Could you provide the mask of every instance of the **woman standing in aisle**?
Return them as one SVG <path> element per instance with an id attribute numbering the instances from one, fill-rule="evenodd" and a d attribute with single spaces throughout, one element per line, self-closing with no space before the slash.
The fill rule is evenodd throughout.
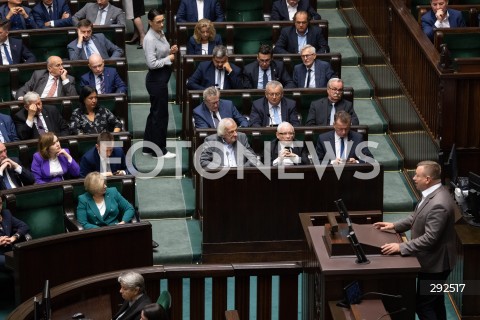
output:
<path id="1" fill-rule="evenodd" d="M 167 151 L 166 146 L 166 141 L 168 122 L 168 83 L 172 71 L 171 66 L 178 51 L 177 45 L 170 46 L 163 32 L 165 20 L 165 15 L 161 9 L 151 9 L 148 13 L 148 21 L 150 27 L 144 39 L 143 44 L 147 65 L 149 69 L 146 78 L 146 87 L 150 97 L 151 108 L 147 119 L 144 136 L 144 141 L 153 143 L 160 148 L 160 154 L 153 149 L 144 144 L 143 149 L 143 154 L 155 157 L 162 157 L 167 159 L 174 158 L 175 154 Z"/>
<path id="2" fill-rule="evenodd" d="M 143 0 L 122 0 L 124 10 L 126 14 L 126 18 L 133 21 L 134 29 L 134 33 L 131 40 L 125 42 L 128 44 L 134 44 L 139 43 L 137 49 L 141 49 L 143 44 L 143 40 L 145 36 L 145 33 L 143 23 L 141 17 L 145 15 L 145 6 Z"/>

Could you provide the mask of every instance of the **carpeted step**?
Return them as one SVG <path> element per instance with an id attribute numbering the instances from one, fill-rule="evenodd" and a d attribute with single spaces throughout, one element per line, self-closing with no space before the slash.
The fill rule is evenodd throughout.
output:
<path id="1" fill-rule="evenodd" d="M 129 130 L 133 135 L 133 139 L 139 139 L 143 138 L 146 122 L 148 115 L 150 111 L 150 103 L 129 103 Z M 168 127 L 167 136 L 171 138 L 176 138 L 181 135 L 182 125 L 182 116 L 178 105 L 169 104 L 169 120 Z"/>
<path id="2" fill-rule="evenodd" d="M 415 197 L 406 180 L 402 172 L 396 171 L 384 171 L 384 195 L 383 212 L 408 212 L 413 210 L 417 202 Z"/>
<path id="3" fill-rule="evenodd" d="M 368 79 L 364 74 L 362 68 L 358 66 L 342 66 L 341 73 L 342 71 L 342 78 L 346 87 L 354 87 L 354 98 L 369 98 L 373 96 L 373 89 Z"/>
<path id="4" fill-rule="evenodd" d="M 352 43 L 347 37 L 343 36 L 336 37 L 329 37 L 328 43 L 329 43 L 331 53 L 332 52 L 337 52 L 341 53 L 342 57 L 342 67 L 347 66 L 358 66 L 360 62 L 360 57 L 355 47 Z M 343 68 L 342 73 L 343 75 Z"/>
<path id="5" fill-rule="evenodd" d="M 337 0 L 318 0 L 317 3 L 317 10 L 320 14 L 322 11 L 320 10 L 324 9 L 328 9 L 337 8 Z M 322 17 L 323 19 L 323 14 Z"/>
<path id="6" fill-rule="evenodd" d="M 149 220 L 152 225 L 153 240 L 160 244 L 153 251 L 153 261 L 154 265 L 189 263 L 195 263 L 200 261 L 201 254 L 199 250 L 201 247 L 201 234 L 199 222 L 197 220 L 175 219 L 169 219 L 153 220 Z"/>
<path id="7" fill-rule="evenodd" d="M 188 178 L 162 178 L 157 177 L 150 179 L 136 179 L 136 199 L 141 218 L 146 219 L 179 218 L 190 218 L 194 214 L 195 204 L 195 193 L 193 187 L 192 180 Z"/>
<path id="8" fill-rule="evenodd" d="M 141 103 L 149 103 L 149 95 L 146 89 L 145 84 L 145 80 L 147 72 L 146 70 L 140 70 L 136 71 L 129 71 L 128 74 L 129 80 L 130 98 L 130 102 Z M 175 77 L 175 73 L 173 73 L 168 84 L 169 100 L 170 101 L 176 100 L 175 99 L 176 81 Z"/>
<path id="9" fill-rule="evenodd" d="M 348 29 L 347 25 L 344 21 L 338 9 L 334 8 L 323 9 L 317 10 L 321 16 L 322 20 L 328 20 L 329 26 L 329 30 L 328 37 L 344 37 L 348 35 Z"/>
<path id="10" fill-rule="evenodd" d="M 378 99 L 380 103 L 381 103 L 386 114 L 390 120 L 389 127 L 391 131 L 417 131 L 423 129 L 421 122 L 416 112 L 413 107 L 408 100 L 403 94 L 399 96 L 395 96 L 379 97 Z"/>
<path id="11" fill-rule="evenodd" d="M 426 160 L 431 160 L 438 161 L 438 148 L 433 142 L 430 136 L 424 131 L 413 131 L 415 132 L 393 133 L 391 135 L 392 139 L 394 139 L 399 146 L 404 155 L 405 161 L 404 165 L 406 169 L 415 169 L 418 162 Z"/>
<path id="12" fill-rule="evenodd" d="M 400 170 L 403 165 L 403 160 L 396 150 L 389 136 L 385 134 L 369 134 L 368 136 L 369 142 L 378 143 L 377 147 L 375 149 L 373 146 L 369 148 L 375 159 L 379 162 L 383 164 L 385 171 L 389 171 Z"/>
<path id="13" fill-rule="evenodd" d="M 368 98 L 360 99 L 354 99 L 354 103 L 353 103 L 355 111 L 359 119 L 360 125 L 367 125 L 369 128 L 369 134 L 378 134 L 386 132 L 388 125 L 387 121 L 384 118 L 375 100 Z"/>

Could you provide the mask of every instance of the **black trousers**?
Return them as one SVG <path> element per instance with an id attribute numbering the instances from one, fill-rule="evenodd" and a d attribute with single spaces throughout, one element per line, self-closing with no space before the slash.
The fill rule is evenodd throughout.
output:
<path id="1" fill-rule="evenodd" d="M 431 291 L 435 288 L 434 285 L 444 284 L 450 273 L 450 270 L 438 273 L 429 273 L 419 272 L 418 277 L 416 299 L 416 312 L 420 320 L 447 320 L 444 298 L 444 293 L 432 293 Z"/>
<path id="2" fill-rule="evenodd" d="M 149 141 L 155 144 L 159 147 L 163 154 L 167 153 L 166 145 L 167 131 L 169 114 L 168 109 L 168 84 L 172 71 L 168 65 L 161 68 L 151 70 L 147 73 L 146 80 L 146 88 L 149 94 L 151 106 L 150 108 L 150 112 L 147 118 L 144 135 L 144 141 Z M 143 152 L 152 153 L 155 151 L 147 147 L 143 147 Z"/>

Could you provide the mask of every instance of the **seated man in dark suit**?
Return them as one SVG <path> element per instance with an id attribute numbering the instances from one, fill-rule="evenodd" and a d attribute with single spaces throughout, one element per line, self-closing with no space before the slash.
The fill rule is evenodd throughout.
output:
<path id="1" fill-rule="evenodd" d="M 101 33 L 93 34 L 93 25 L 91 21 L 83 18 L 77 25 L 77 39 L 74 40 L 67 45 L 70 60 L 86 60 L 94 53 L 100 54 L 103 59 L 111 59 L 123 57 L 124 51 L 109 40 Z"/>
<path id="2" fill-rule="evenodd" d="M 288 122 L 295 126 L 301 126 L 296 109 L 296 103 L 294 100 L 283 97 L 283 87 L 280 82 L 273 80 L 267 84 L 265 92 L 265 97 L 253 101 L 250 117 L 250 127 L 262 127 L 279 125 L 282 122 Z"/>
<path id="3" fill-rule="evenodd" d="M 334 126 L 334 130 L 324 133 L 319 135 L 317 142 L 316 149 L 318 159 L 321 163 L 334 164 L 356 163 L 363 162 L 371 162 L 368 158 L 374 159 L 366 144 L 360 150 L 356 150 L 359 145 L 364 142 L 361 134 L 350 130 L 351 122 L 351 117 L 346 111 L 340 111 L 335 114 Z"/>
<path id="4" fill-rule="evenodd" d="M 65 136 L 70 134 L 69 126 L 55 106 L 43 105 L 39 95 L 35 92 L 27 92 L 24 97 L 24 108 L 20 110 L 12 117 L 15 123 L 18 135 L 21 140 L 34 139 L 38 138 L 42 134 L 48 132 L 54 132 L 56 136 Z"/>
<path id="5" fill-rule="evenodd" d="M 92 22 L 96 25 L 117 25 L 126 26 L 126 17 L 125 12 L 121 9 L 114 6 L 109 3 L 109 0 L 96 0 L 96 3 L 86 3 L 79 11 L 74 14 L 73 19 L 73 25 L 77 26 L 79 22 L 83 19 L 87 19 Z"/>
<path id="6" fill-rule="evenodd" d="M 205 138 L 199 160 L 201 168 L 213 169 L 221 167 L 233 167 L 254 166 L 257 162 L 256 155 L 249 145 L 247 137 L 243 132 L 237 132 L 237 126 L 234 120 L 230 118 L 224 118 L 219 123 L 216 134 L 211 135 Z"/>
<path id="7" fill-rule="evenodd" d="M 330 79 L 335 76 L 335 73 L 331 67 L 330 63 L 320 60 L 316 60 L 316 54 L 315 49 L 312 45 L 307 45 L 301 49 L 301 57 L 304 64 L 298 64 L 294 67 L 293 80 L 296 88 L 325 88 Z"/>
<path id="8" fill-rule="evenodd" d="M 124 301 L 118 312 L 112 317 L 112 320 L 136 320 L 141 319 L 142 308 L 151 303 L 151 299 L 147 296 L 145 288 L 145 282 L 142 275 L 133 271 L 128 271 L 120 274 L 118 281 L 121 287 L 120 292 Z"/>
<path id="9" fill-rule="evenodd" d="M 39 28 L 62 27 L 67 27 L 73 25 L 71 13 L 69 6 L 65 0 L 41 0 L 33 7 L 32 12 L 34 19 L 36 23 Z"/>
<path id="10" fill-rule="evenodd" d="M 283 122 L 278 125 L 276 135 L 276 139 L 272 140 L 270 145 L 272 166 L 282 166 L 305 164 L 309 164 L 308 155 L 308 150 L 302 141 L 295 140 L 295 131 L 293 126 L 287 122 Z"/>
<path id="11" fill-rule="evenodd" d="M 212 86 L 204 90 L 203 95 L 203 102 L 193 110 L 193 115 L 196 128 L 217 128 L 221 119 L 226 118 L 232 118 L 239 127 L 248 127 L 248 122 L 246 118 L 240 114 L 236 107 L 235 107 L 231 101 L 220 99 L 220 90 L 217 88 Z"/>
<path id="12" fill-rule="evenodd" d="M 0 142 L 10 142 L 17 141 L 19 140 L 17 135 L 16 128 L 12 119 L 9 115 L 7 115 L 0 113 Z"/>
<path id="13" fill-rule="evenodd" d="M 318 53 L 327 53 L 331 51 L 326 40 L 322 34 L 320 27 L 316 25 L 309 25 L 310 20 L 306 11 L 297 11 L 294 17 L 294 26 L 289 26 L 282 28 L 280 36 L 274 48 L 274 53 L 299 53 L 301 49 L 307 44 L 313 45 Z M 276 0 L 280 2 L 284 0 Z"/>
<path id="14" fill-rule="evenodd" d="M 96 171 L 107 177 L 114 175 L 124 175 L 129 174 L 129 172 L 126 165 L 125 156 L 123 149 L 119 147 L 114 147 L 114 138 L 112 134 L 108 132 L 103 132 L 98 135 L 96 145 L 87 151 L 82 157 L 80 161 L 80 176 L 85 177 L 88 173 Z"/>
<path id="15" fill-rule="evenodd" d="M 213 22 L 221 22 L 225 21 L 225 17 L 222 9 L 218 0 L 203 0 L 203 11 L 202 8 L 197 6 L 197 0 L 181 0 L 176 16 L 176 22 L 196 22 L 204 18 L 208 19 Z"/>
<path id="16" fill-rule="evenodd" d="M 265 89 L 267 83 L 272 80 L 276 80 L 282 83 L 284 88 L 295 88 L 295 87 L 290 75 L 284 66 L 283 62 L 278 60 L 273 60 L 273 54 L 271 46 L 266 44 L 262 44 L 259 49 L 257 56 L 257 60 L 245 66 L 243 72 L 243 78 L 244 88 L 249 89 Z"/>
<path id="17" fill-rule="evenodd" d="M 22 6 L 22 0 L 7 0 L 7 3 L 0 6 L 0 19 L 10 21 L 10 30 L 17 30 L 34 29 L 38 28 L 33 18 L 32 14 L 31 9 L 25 6 Z"/>
<path id="18" fill-rule="evenodd" d="M 0 65 L 7 65 L 25 63 L 32 63 L 37 61 L 35 57 L 26 46 L 24 46 L 21 39 L 13 38 L 9 38 L 9 30 L 10 24 L 8 20 L 0 21 Z"/>
<path id="19" fill-rule="evenodd" d="M 89 86 L 97 89 L 98 94 L 121 93 L 127 93 L 128 88 L 121 78 L 115 68 L 105 67 L 103 58 L 99 54 L 95 53 L 90 56 L 88 65 L 91 71 L 82 75 L 80 84 L 82 88 L 84 86 Z"/>
<path id="20" fill-rule="evenodd" d="M 431 10 L 425 13 L 421 18 L 421 23 L 423 31 L 433 43 L 434 39 L 434 33 L 435 29 L 440 28 L 449 28 L 466 27 L 466 25 L 461 12 L 453 9 L 448 9 L 448 0 L 430 0 Z"/>
<path id="21" fill-rule="evenodd" d="M 320 20 L 321 16 L 317 12 L 315 9 L 310 6 L 309 0 L 279 0 L 273 1 L 272 10 L 270 20 L 273 21 L 289 21 L 293 20 L 294 14 L 298 11 L 304 11 L 308 12 L 310 18 L 314 20 Z"/>
<path id="22" fill-rule="evenodd" d="M 211 86 L 215 86 L 221 89 L 242 89 L 243 87 L 241 69 L 235 65 L 228 62 L 227 47 L 220 45 L 213 48 L 212 61 L 204 61 L 199 64 L 191 77 L 187 81 L 187 88 L 190 90 L 203 90 Z"/>
<path id="23" fill-rule="evenodd" d="M 310 107 L 306 123 L 305 125 L 310 126 L 314 125 L 321 126 L 334 125 L 334 115 L 339 111 L 345 111 L 350 114 L 352 121 L 351 125 L 359 125 L 359 121 L 354 109 L 352 102 L 342 98 L 344 87 L 343 80 L 336 78 L 331 78 L 327 84 L 327 97 L 312 101 Z"/>
<path id="24" fill-rule="evenodd" d="M 24 93 L 31 91 L 38 92 L 41 98 L 52 97 L 73 96 L 77 95 L 75 87 L 75 80 L 73 76 L 68 75 L 67 70 L 63 68 L 63 63 L 61 58 L 57 56 L 52 56 L 47 59 L 47 70 L 35 70 L 30 78 L 22 87 L 17 90 L 16 97 L 19 100 L 23 100 Z"/>
<path id="25" fill-rule="evenodd" d="M 28 169 L 21 166 L 18 158 L 8 157 L 7 150 L 4 144 L 0 142 L 0 190 L 5 190 L 34 184 L 35 180 L 33 175 Z"/>

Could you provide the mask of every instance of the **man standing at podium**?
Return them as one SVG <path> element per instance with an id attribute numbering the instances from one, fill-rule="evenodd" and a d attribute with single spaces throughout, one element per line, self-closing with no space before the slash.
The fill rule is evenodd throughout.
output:
<path id="1" fill-rule="evenodd" d="M 417 188 L 422 194 L 422 199 L 412 214 L 406 218 L 395 223 L 383 222 L 374 223 L 374 227 L 381 230 L 394 230 L 399 233 L 411 230 L 411 240 L 403 243 L 390 243 L 383 245 L 381 249 L 383 254 L 396 254 L 416 256 L 421 266 L 418 276 L 416 300 L 416 312 L 420 320 L 447 320 L 444 302 L 444 294 L 432 293 L 432 285 L 444 283 L 455 264 L 456 258 L 454 220 L 454 203 L 450 194 L 441 184 L 441 168 L 438 163 L 431 161 L 422 161 L 417 166 L 415 175 L 413 179 Z"/>

